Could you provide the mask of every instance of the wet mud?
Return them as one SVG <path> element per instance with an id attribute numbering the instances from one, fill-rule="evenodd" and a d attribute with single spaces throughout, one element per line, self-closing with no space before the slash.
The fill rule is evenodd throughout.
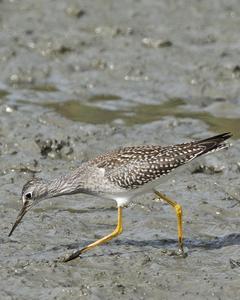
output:
<path id="1" fill-rule="evenodd" d="M 0 176 L 1 187 L 0 208 L 0 299 L 180 299 L 239 299 L 240 241 L 240 84 L 240 73 L 238 48 L 240 17 L 239 1 L 93 1 L 4 1 L 0 2 L 1 43 L 0 48 Z M 225 131 L 232 131 L 231 147 L 192 163 L 158 188 L 183 205 L 186 258 L 174 255 L 177 245 L 177 224 L 174 210 L 150 194 L 140 196 L 123 211 L 124 229 L 120 237 L 68 263 L 62 263 L 59 259 L 112 231 L 117 221 L 116 203 L 87 195 L 66 196 L 44 201 L 30 211 L 10 238 L 8 234 L 21 206 L 20 196 L 23 184 L 32 177 L 52 178 L 76 168 L 81 163 L 101 153 L 124 145 L 145 144 L 171 144 L 210 136 Z"/>

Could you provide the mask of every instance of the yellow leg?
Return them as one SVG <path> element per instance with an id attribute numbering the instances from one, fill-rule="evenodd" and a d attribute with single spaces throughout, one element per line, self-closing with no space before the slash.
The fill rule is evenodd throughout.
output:
<path id="1" fill-rule="evenodd" d="M 79 250 L 75 252 L 64 260 L 64 262 L 66 262 L 74 259 L 78 257 L 83 253 L 97 246 L 107 242 L 122 233 L 123 229 L 122 224 L 122 207 L 118 207 L 118 222 L 116 227 L 114 231 L 106 236 L 94 242 Z"/>
<path id="2" fill-rule="evenodd" d="M 178 227 L 178 239 L 179 249 L 182 253 L 184 252 L 183 247 L 183 237 L 182 220 L 182 209 L 181 205 L 180 205 L 176 202 L 160 192 L 159 192 L 155 190 L 156 191 L 154 191 L 157 196 L 165 201 L 169 204 L 175 209 L 177 217 Z"/>

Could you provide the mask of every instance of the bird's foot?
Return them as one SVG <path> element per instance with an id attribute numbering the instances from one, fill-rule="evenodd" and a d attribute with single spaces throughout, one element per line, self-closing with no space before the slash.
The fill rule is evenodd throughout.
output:
<path id="1" fill-rule="evenodd" d="M 77 258 L 80 258 L 81 252 L 82 254 L 82 249 L 77 251 L 69 255 L 65 255 L 65 256 L 62 261 L 65 262 L 67 262 L 73 260 Z"/>
<path id="2" fill-rule="evenodd" d="M 73 260 L 77 258 L 80 258 L 81 252 L 82 254 L 82 249 L 77 251 L 76 251 L 71 254 L 68 254 L 68 253 L 63 256 L 60 256 L 55 259 L 55 262 L 67 262 Z"/>
<path id="3" fill-rule="evenodd" d="M 178 257 L 185 258 L 189 255 L 188 254 L 187 252 L 182 250 L 182 249 L 175 250 L 169 249 L 163 249 L 162 248 L 161 253 L 168 256 L 173 256 Z"/>

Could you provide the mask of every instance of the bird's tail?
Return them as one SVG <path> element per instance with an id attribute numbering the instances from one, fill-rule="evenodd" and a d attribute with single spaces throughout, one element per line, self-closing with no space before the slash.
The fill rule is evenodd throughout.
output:
<path id="1" fill-rule="evenodd" d="M 198 141 L 195 142 L 196 145 L 200 145 L 205 147 L 205 150 L 200 155 L 205 154 L 210 152 L 214 152 L 228 147 L 229 145 L 228 143 L 224 143 L 225 140 L 229 139 L 232 135 L 232 134 L 228 132 L 229 133 L 223 133 L 219 135 L 214 136 L 209 138 Z"/>

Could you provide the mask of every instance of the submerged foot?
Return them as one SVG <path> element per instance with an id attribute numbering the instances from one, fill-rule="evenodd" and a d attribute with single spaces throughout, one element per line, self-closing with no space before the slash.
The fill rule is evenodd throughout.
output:
<path id="1" fill-rule="evenodd" d="M 80 258 L 81 252 L 82 254 L 83 249 L 79 250 L 69 255 L 65 255 L 65 256 L 62 261 L 65 262 L 67 262 L 73 260 L 77 258 Z"/>
<path id="2" fill-rule="evenodd" d="M 161 253 L 168 256 L 173 256 L 185 258 L 189 255 L 188 254 L 187 252 L 180 249 L 176 250 L 170 249 L 163 249 L 162 248 Z"/>

